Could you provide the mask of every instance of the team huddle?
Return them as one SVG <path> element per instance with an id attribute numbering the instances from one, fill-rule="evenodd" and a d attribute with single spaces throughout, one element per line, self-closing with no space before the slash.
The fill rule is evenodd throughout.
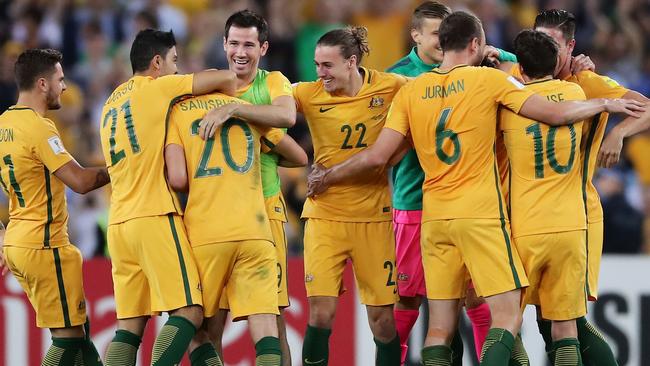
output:
<path id="1" fill-rule="evenodd" d="M 59 51 L 37 48 L 20 54 L 14 69 L 20 97 L 0 118 L 0 128 L 7 137 L 0 144 L 0 183 L 9 197 L 10 220 L 4 239 L 0 264 L 15 275 L 36 311 L 37 327 L 51 329 L 52 343 L 41 365 L 133 365 L 149 318 L 166 311 L 170 316 L 158 334 L 151 354 L 152 365 L 177 365 L 187 351 L 193 366 L 222 365 L 221 339 L 229 311 L 233 321 L 247 320 L 258 366 L 292 364 L 282 310 L 288 307 L 286 211 L 277 167 L 304 167 L 308 160 L 305 151 L 286 133 L 301 112 L 307 122 L 314 146 L 313 169 L 308 178 L 308 196 L 303 209 L 305 280 L 310 312 L 300 360 L 306 365 L 328 365 L 330 338 L 346 261 L 352 262 L 357 286 L 376 345 L 376 365 L 404 365 L 408 341 L 424 297 L 429 303 L 429 329 L 421 352 L 423 365 L 462 365 L 463 345 L 458 333 L 459 313 L 464 306 L 473 323 L 476 355 L 481 365 L 529 365 L 529 360 L 519 335 L 524 305 L 535 305 L 549 360 L 554 365 L 616 365 L 611 348 L 586 320 L 587 300 L 596 301 L 604 215 L 592 180 L 596 167 L 615 164 L 624 138 L 650 127 L 645 97 L 593 72 L 596 66 L 584 55 L 573 57 L 575 20 L 566 10 L 547 10 L 537 16 L 534 30 L 523 30 L 514 41 L 514 54 L 486 45 L 481 20 L 434 1 L 425 1 L 414 10 L 410 32 L 416 46 L 385 73 L 360 66 L 368 50 L 365 27 L 350 27 L 329 31 L 318 40 L 313 57 L 319 80 L 292 84 L 282 73 L 257 68 L 268 48 L 269 28 L 263 17 L 244 9 L 226 20 L 224 42 L 229 69 L 179 75 L 174 33 L 148 29 L 138 33 L 130 52 L 133 76 L 115 89 L 104 105 L 99 126 L 106 167 L 82 168 L 65 149 L 54 124 L 43 116 L 47 110 L 58 109 L 65 84 Z M 82 279 L 82 257 L 68 238 L 65 185 L 82 194 L 110 183 L 111 191 L 107 240 L 111 260 L 118 328 L 102 360 L 90 337 Z M 605 137 L 608 113 L 628 115 Z"/>

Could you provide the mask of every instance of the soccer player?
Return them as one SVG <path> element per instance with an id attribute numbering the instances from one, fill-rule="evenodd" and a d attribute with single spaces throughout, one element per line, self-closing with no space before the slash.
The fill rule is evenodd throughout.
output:
<path id="1" fill-rule="evenodd" d="M 414 150 L 410 149 L 401 161 L 393 167 L 392 176 L 393 227 L 395 232 L 397 279 L 399 298 L 394 311 L 395 322 L 401 345 L 401 359 L 403 365 L 407 355 L 409 335 L 419 315 L 419 309 L 422 299 L 426 294 L 420 246 L 420 227 L 422 212 L 422 184 L 424 180 L 424 173 L 421 168 Z M 411 77 L 415 77 L 438 66 L 442 60 L 442 52 L 440 48 L 438 35 L 440 23 L 451 11 L 447 6 L 435 1 L 425 1 L 414 10 L 411 22 L 411 36 L 416 45 L 409 54 L 395 63 L 387 71 Z M 467 313 L 471 320 L 478 357 L 481 346 L 490 326 L 490 314 L 485 302 L 470 299 L 475 297 L 468 296 Z M 491 47 L 486 47 L 486 56 L 495 56 L 499 62 L 516 61 L 514 55 Z M 459 333 L 454 338 L 452 344 L 454 365 L 462 363 L 463 345 Z"/>
<path id="2" fill-rule="evenodd" d="M 295 124 L 296 110 L 290 82 L 280 71 L 269 72 L 258 68 L 260 58 L 266 54 L 269 46 L 268 39 L 269 35 L 268 24 L 264 18 L 248 9 L 234 13 L 227 19 L 225 26 L 224 47 L 230 68 L 237 76 L 237 89 L 236 96 L 252 104 L 231 103 L 219 109 L 225 116 L 242 118 L 252 123 L 259 122 L 279 121 L 284 124 Z M 303 149 L 283 130 L 277 129 L 268 134 L 264 140 L 265 144 L 274 150 L 262 154 L 260 158 L 262 182 L 267 214 L 270 220 L 273 239 L 277 253 L 278 287 L 278 304 L 280 308 L 280 315 L 277 320 L 283 354 L 283 366 L 290 366 L 291 357 L 286 335 L 286 329 L 282 311 L 289 306 L 287 275 L 287 245 L 284 224 L 287 220 L 286 215 L 286 206 L 281 190 L 281 184 L 277 169 L 282 157 L 282 165 L 301 166 L 307 165 L 307 156 Z M 217 349 L 221 351 L 221 338 L 226 317 L 226 309 L 217 314 L 221 321 L 215 321 L 223 326 L 210 328 L 212 341 L 218 345 Z M 222 308 L 227 308 L 227 296 L 222 298 Z"/>
<path id="3" fill-rule="evenodd" d="M 216 107 L 233 103 L 242 104 L 247 102 L 215 93 L 185 100 L 175 105 L 171 113 L 165 156 L 170 184 L 177 190 L 189 189 L 188 201 L 184 214 L 184 220 L 197 262 L 202 284 L 205 320 L 204 329 L 220 325 L 215 323 L 221 297 L 227 293 L 229 306 L 235 321 L 247 319 L 257 356 L 256 365 L 280 366 L 282 355 L 278 333 L 277 316 L 278 314 L 277 255 L 265 206 L 261 176 L 260 139 L 268 130 L 249 124 L 238 118 L 231 118 L 217 129 L 217 135 L 204 142 L 199 135 L 199 126 L 206 111 Z M 221 364 L 207 333 L 200 332 L 196 336 L 190 346 L 192 366 Z"/>
<path id="4" fill-rule="evenodd" d="M 583 121 L 560 127 L 552 127 L 521 116 L 505 108 L 500 115 L 500 124 L 508 154 L 510 173 L 508 181 L 509 201 L 512 236 L 519 252 L 530 283 L 525 294 L 525 303 L 539 305 L 538 317 L 552 321 L 552 358 L 555 365 L 582 365 L 575 319 L 586 315 L 586 221 L 581 188 L 582 172 L 580 164 L 580 145 Z M 514 46 L 522 76 L 527 89 L 546 97 L 550 101 L 559 102 L 565 100 L 585 100 L 584 92 L 577 84 L 553 78 L 558 58 L 558 47 L 553 39 L 543 33 L 531 30 L 524 30 L 514 39 Z"/>
<path id="5" fill-rule="evenodd" d="M 336 185 L 325 194 L 307 199 L 302 214 L 306 220 L 304 242 L 305 280 L 310 312 L 302 353 L 303 363 L 311 365 L 327 365 L 329 357 L 329 340 L 339 295 L 343 290 L 342 275 L 347 260 L 351 259 L 362 304 L 366 305 L 370 325 L 377 347 L 377 365 L 400 365 L 400 347 L 393 316 L 393 305 L 397 299 L 394 240 L 391 222 L 391 203 L 387 176 L 375 176 L 346 184 Z M 331 31 L 322 36 L 317 43 L 314 59 L 319 81 L 298 83 L 293 89 L 298 109 L 307 120 L 314 145 L 315 162 L 330 166 L 345 160 L 364 150 L 374 142 L 384 124 L 388 108 L 394 96 L 407 79 L 402 76 L 380 72 L 360 67 L 363 55 L 368 52 L 365 27 L 350 27 Z"/>
<path id="6" fill-rule="evenodd" d="M 596 167 L 598 149 L 603 141 L 608 117 L 607 113 L 602 113 L 584 123 L 581 150 L 583 176 L 583 196 L 587 217 L 587 255 L 588 259 L 587 278 L 587 290 L 589 298 L 592 302 L 597 299 L 598 281 L 603 242 L 603 213 L 598 194 L 592 180 Z M 571 73 L 571 55 L 575 45 L 574 39 L 576 23 L 574 16 L 565 10 L 546 10 L 537 15 L 535 22 L 535 29 L 545 33 L 552 37 L 559 44 L 559 59 L 560 67 L 557 78 L 577 83 L 583 90 L 588 98 L 625 98 L 647 103 L 648 99 L 636 91 L 626 89 L 613 80 L 590 71 L 583 71 L 576 74 Z M 612 350 L 597 330 L 583 316 L 577 320 L 579 339 L 584 363 L 591 365 L 617 365 Z M 624 138 L 650 127 L 650 112 L 646 111 L 639 119 L 629 117 L 614 128 L 603 145 L 604 153 L 614 155 L 616 161 Z M 551 343 L 550 326 L 549 322 L 539 322 L 540 332 L 543 334 L 548 351 Z"/>
<path id="7" fill-rule="evenodd" d="M 5 234 L 3 226 L 1 231 L 4 237 L 0 266 L 4 274 L 5 266 L 11 271 L 26 293 L 36 313 L 36 320 L 38 328 L 50 328 L 52 343 L 42 361 L 42 365 L 72 365 L 81 362 L 85 365 L 102 365 L 101 360 L 83 324 L 88 324 L 83 285 L 81 252 L 69 241 L 67 230 L 68 217 L 65 194 L 66 185 L 78 193 L 86 193 L 110 182 L 106 168 L 84 168 L 65 150 L 56 127 L 52 121 L 43 117 L 48 110 L 55 110 L 61 107 L 60 96 L 66 88 L 61 62 L 62 53 L 51 49 L 30 49 L 20 54 L 15 64 L 15 78 L 19 92 L 18 101 L 0 116 L 0 121 L 3 137 L 0 143 L 0 184 L 9 197 L 9 210 L 10 222 Z"/>
<path id="8" fill-rule="evenodd" d="M 107 350 L 106 365 L 135 365 L 137 351 L 148 319 L 154 313 L 169 312 L 171 316 L 160 332 L 154 344 L 152 355 L 152 365 L 169 365 L 178 363 L 203 319 L 200 283 L 195 263 L 175 198 L 165 179 L 163 150 L 165 141 L 167 112 L 180 97 L 207 93 L 218 89 L 234 93 L 236 76 L 229 70 L 210 70 L 188 75 L 177 75 L 175 39 L 172 32 L 149 30 L 140 31 L 133 42 L 130 55 L 134 76 L 116 88 L 104 105 L 100 130 L 102 148 L 112 183 L 108 232 L 108 246 L 112 259 L 112 270 L 118 322 L 118 330 Z M 213 118 L 208 113 L 203 120 Z"/>
<path id="9" fill-rule="evenodd" d="M 482 61 L 485 36 L 481 22 L 475 16 L 462 12 L 455 12 L 442 21 L 439 36 L 444 55 L 441 67 L 419 77 L 402 88 L 395 97 L 386 124 L 374 145 L 344 162 L 324 170 L 318 166 L 310 176 L 309 195 L 328 195 L 327 187 L 363 176 L 367 179 L 383 171 L 410 134 L 425 175 L 423 191 L 422 253 L 429 306 L 429 329 L 422 354 L 424 364 L 443 364 L 451 362 L 450 342 L 457 329 L 459 299 L 464 295 L 467 273 L 471 276 L 478 296 L 484 296 L 491 309 L 492 324 L 481 354 L 481 365 L 507 365 L 521 321 L 520 307 L 520 289 L 528 284 L 516 247 L 511 245 L 511 237 L 494 157 L 494 147 L 498 107 L 502 105 L 524 116 L 553 125 L 561 125 L 605 111 L 620 111 L 635 115 L 635 111 L 643 111 L 639 103 L 630 101 L 595 100 L 584 102 L 569 101 L 554 103 L 525 89 L 512 77 L 496 69 L 473 67 Z"/>

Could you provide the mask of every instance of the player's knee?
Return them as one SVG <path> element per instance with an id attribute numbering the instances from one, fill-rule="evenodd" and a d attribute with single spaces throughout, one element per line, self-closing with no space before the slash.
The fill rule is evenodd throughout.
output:
<path id="1" fill-rule="evenodd" d="M 170 315 L 183 317 L 188 320 L 198 329 L 202 326 L 203 320 L 203 308 L 198 305 L 191 305 L 186 307 L 178 309 L 170 313 Z"/>
<path id="2" fill-rule="evenodd" d="M 552 321 L 551 335 L 553 340 L 558 340 L 566 338 L 577 338 L 578 334 L 575 320 L 570 320 L 566 321 Z"/>
<path id="3" fill-rule="evenodd" d="M 327 306 L 323 306 L 319 304 L 310 306 L 309 324 L 315 327 L 322 328 L 331 329 L 334 320 L 335 312 L 335 308 Z"/>
<path id="4" fill-rule="evenodd" d="M 374 319 L 368 319 L 370 323 L 370 330 L 372 330 L 372 334 L 379 340 L 386 343 L 391 341 L 395 337 L 396 333 L 395 328 L 395 320 L 391 313 L 390 316 L 387 313 L 386 315 L 382 314 L 382 315 L 374 317 Z"/>
<path id="5" fill-rule="evenodd" d="M 431 344 L 435 345 L 440 344 L 450 345 L 453 338 L 457 330 L 446 326 L 442 324 L 429 324 L 427 332 L 427 344 Z"/>

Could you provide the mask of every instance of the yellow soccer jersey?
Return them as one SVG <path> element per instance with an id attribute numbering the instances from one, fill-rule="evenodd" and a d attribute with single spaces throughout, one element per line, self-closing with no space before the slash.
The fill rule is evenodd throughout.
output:
<path id="1" fill-rule="evenodd" d="M 298 83 L 294 88 L 294 96 L 299 111 L 303 113 L 308 123 L 314 147 L 314 161 L 328 167 L 341 163 L 374 143 L 384 125 L 388 109 L 396 93 L 408 80 L 402 76 L 363 68 L 363 84 L 357 95 L 353 97 L 332 95 L 325 91 L 321 81 Z M 302 218 L 315 218 L 351 222 L 391 221 L 391 197 L 387 177 L 378 175 L 371 180 L 366 178 L 363 182 L 335 185 L 316 198 L 307 198 L 302 213 Z"/>
<path id="2" fill-rule="evenodd" d="M 12 106 L 0 116 L 0 184 L 9 197 L 9 214 L 10 220 L 4 240 L 4 245 L 38 249 L 63 246 L 69 243 L 67 228 L 68 215 L 66 206 L 65 185 L 53 175 L 56 170 L 73 159 L 64 148 L 54 122 L 41 116 L 32 109 L 22 106 Z"/>
<path id="3" fill-rule="evenodd" d="M 564 127 L 553 127 L 524 117 L 505 109 L 500 112 L 500 126 L 503 133 L 510 163 L 510 174 L 508 185 L 512 232 L 514 237 L 529 235 L 586 229 L 586 221 L 581 188 L 580 144 L 582 129 L 582 121 Z M 553 102 L 560 102 L 566 100 L 585 100 L 585 94 L 577 84 L 559 80 L 547 79 L 527 84 L 526 89 L 533 91 Z"/>
<path id="4" fill-rule="evenodd" d="M 505 218 L 505 206 L 500 188 L 494 150 L 498 107 L 503 105 L 516 112 L 533 93 L 527 90 L 511 76 L 496 69 L 460 65 L 448 71 L 433 70 L 420 76 L 402 88 L 395 98 L 385 126 L 407 136 L 410 132 L 420 162 L 425 174 L 423 189 L 423 221 L 466 218 Z"/>
<path id="5" fill-rule="evenodd" d="M 598 222 L 603 220 L 603 214 L 598 193 L 592 181 L 596 168 L 597 155 L 605 133 L 608 116 L 608 113 L 601 113 L 584 122 L 581 146 L 582 159 L 581 163 L 583 171 L 583 187 L 586 203 L 588 222 Z M 599 75 L 591 71 L 583 71 L 571 76 L 566 80 L 579 84 L 588 99 L 597 98 L 620 98 L 628 92 L 628 89 L 621 86 L 615 81 L 608 77 Z"/>
<path id="6" fill-rule="evenodd" d="M 177 144 L 184 148 L 189 181 L 189 196 L 184 215 L 184 221 L 192 247 L 213 243 L 249 240 L 272 240 L 271 230 L 266 211 L 260 172 L 260 144 L 261 130 L 239 119 L 231 119 L 217 129 L 214 137 L 204 142 L 198 134 L 199 124 L 208 110 L 230 103 L 247 103 L 241 100 L 221 94 L 214 93 L 185 100 L 175 105 L 170 115 L 170 123 L 166 144 Z"/>
<path id="7" fill-rule="evenodd" d="M 109 216 L 109 224 L 120 223 L 133 218 L 160 215 L 179 211 L 164 175 L 164 159 L 163 152 L 165 141 L 167 115 L 172 105 L 181 97 L 191 95 L 193 75 L 170 75 L 154 79 L 150 77 L 135 76 L 115 89 L 106 102 L 103 108 L 100 129 L 102 148 L 110 176 L 112 189 Z"/>

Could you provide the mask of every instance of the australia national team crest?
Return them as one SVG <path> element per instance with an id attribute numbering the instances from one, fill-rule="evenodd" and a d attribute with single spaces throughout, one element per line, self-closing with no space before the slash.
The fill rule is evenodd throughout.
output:
<path id="1" fill-rule="evenodd" d="M 376 108 L 384 106 L 384 100 L 382 97 L 378 96 L 373 96 L 370 102 L 369 107 L 370 108 Z"/>

